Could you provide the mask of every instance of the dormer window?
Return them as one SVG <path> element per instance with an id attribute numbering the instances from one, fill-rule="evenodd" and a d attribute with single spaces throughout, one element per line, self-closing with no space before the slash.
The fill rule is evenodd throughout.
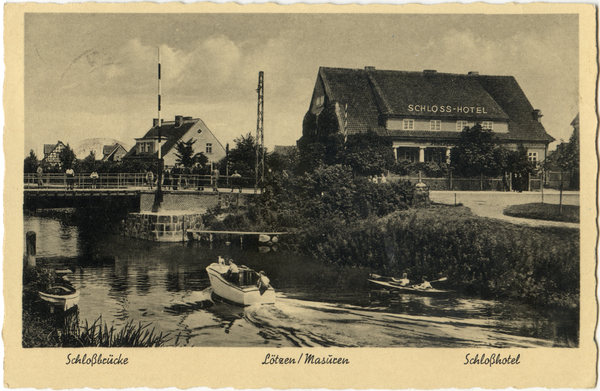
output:
<path id="1" fill-rule="evenodd" d="M 315 101 L 315 105 L 316 107 L 320 107 L 324 105 L 324 96 L 318 96 Z"/>

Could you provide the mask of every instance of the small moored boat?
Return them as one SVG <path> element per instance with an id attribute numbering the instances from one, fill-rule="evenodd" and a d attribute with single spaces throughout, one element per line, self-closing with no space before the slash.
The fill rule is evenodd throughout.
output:
<path id="1" fill-rule="evenodd" d="M 235 265 L 235 272 L 232 272 L 231 261 L 230 265 L 226 265 L 223 259 L 220 257 L 219 263 L 212 263 L 206 268 L 214 293 L 222 298 L 241 305 L 264 304 L 271 304 L 275 303 L 275 291 L 264 274 L 255 272 L 255 271 L 243 265 L 239 266 Z"/>
<path id="2" fill-rule="evenodd" d="M 52 286 L 45 292 L 40 291 L 38 292 L 41 299 L 49 303 L 52 307 L 56 306 L 61 307 L 65 311 L 73 307 L 78 304 L 80 293 L 74 287 L 69 284 L 61 284 Z"/>

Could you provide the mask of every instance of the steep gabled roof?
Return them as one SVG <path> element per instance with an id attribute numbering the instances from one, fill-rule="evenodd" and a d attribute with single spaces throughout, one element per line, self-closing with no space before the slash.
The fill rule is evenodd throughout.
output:
<path id="1" fill-rule="evenodd" d="M 347 125 L 349 133 L 357 133 L 365 129 L 369 128 L 379 133 L 385 133 L 386 129 L 379 124 L 379 120 L 380 110 L 374 95 L 366 72 L 357 70 L 338 68 L 321 68 L 320 69 L 320 75 L 325 87 L 326 92 L 330 101 L 338 101 L 342 111 L 347 103 L 348 121 Z"/>
<path id="2" fill-rule="evenodd" d="M 59 141 L 55 144 L 44 144 L 44 155 L 52 153 L 55 149 L 62 145 L 64 148 L 65 146 L 63 142 Z"/>
<path id="3" fill-rule="evenodd" d="M 472 120 L 508 122 L 509 134 L 497 134 L 501 139 L 518 140 L 536 140 L 549 142 L 555 140 L 546 133 L 541 123 L 534 118 L 532 106 L 513 76 L 481 76 L 477 74 L 462 75 L 449 73 L 392 71 L 387 70 L 331 68 L 320 67 L 319 76 L 323 82 L 329 102 L 337 102 L 343 111 L 347 103 L 347 126 L 349 134 L 371 129 L 382 135 L 432 138 L 458 138 L 458 132 L 439 132 L 386 130 L 385 119 L 406 117 L 415 118 L 465 119 Z M 476 107 L 483 108 L 481 112 L 474 112 L 466 115 L 457 110 L 456 107 Z M 410 110 L 410 105 L 436 107 L 436 111 L 424 111 Z M 453 107 L 452 111 L 441 110 L 440 106 Z"/>
<path id="4" fill-rule="evenodd" d="M 115 151 L 119 145 L 120 144 L 114 144 L 110 145 L 104 145 L 103 148 L 103 156 L 109 155 Z"/>
<path id="5" fill-rule="evenodd" d="M 177 126 L 176 121 L 164 121 L 160 127 L 156 126 L 152 127 L 141 139 L 153 140 L 158 138 L 160 129 L 161 141 L 161 150 L 162 156 L 165 156 L 190 129 L 200 121 L 200 127 L 203 131 L 208 129 L 204 123 L 199 119 L 186 118 L 180 126 Z M 135 147 L 135 146 L 123 157 L 126 158 L 133 157 L 133 156 L 145 158 L 155 158 L 158 152 L 147 152 L 139 153 Z"/>

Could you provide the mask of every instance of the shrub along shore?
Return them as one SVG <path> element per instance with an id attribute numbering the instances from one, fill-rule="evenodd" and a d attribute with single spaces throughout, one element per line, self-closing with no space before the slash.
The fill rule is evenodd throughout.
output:
<path id="1" fill-rule="evenodd" d="M 467 207 L 432 205 L 422 199 L 414 184 L 407 182 L 378 184 L 353 175 L 349 168 L 337 165 L 317 169 L 298 178 L 277 176 L 270 178 L 264 193 L 245 211 L 227 214 L 226 211 L 212 210 L 205 222 L 211 229 L 228 230 L 247 230 L 294 231 L 295 235 L 286 236 L 286 241 L 292 250 L 313 256 L 325 262 L 342 266 L 367 268 L 377 274 L 397 276 L 407 273 L 411 280 L 419 282 L 424 275 L 433 280 L 443 276 L 448 278 L 447 287 L 461 293 L 487 298 L 512 298 L 535 305 L 577 309 L 579 301 L 579 229 L 519 226 L 508 222 L 474 216 Z M 225 218 L 217 217 L 225 212 Z"/>
<path id="2" fill-rule="evenodd" d="M 298 248 L 326 262 L 343 265 L 368 267 L 379 274 L 399 276 L 406 272 L 411 280 L 420 280 L 421 276 L 428 276 L 430 280 L 440 277 L 448 277 L 447 288 L 466 294 L 487 298 L 513 298 L 538 306 L 556 306 L 575 309 L 579 302 L 579 230 L 565 228 L 531 227 L 516 225 L 507 222 L 474 216 L 468 208 L 435 205 L 430 207 L 398 211 L 381 218 L 372 218 L 349 225 L 330 220 L 322 226 L 307 229 L 298 244 Z"/>

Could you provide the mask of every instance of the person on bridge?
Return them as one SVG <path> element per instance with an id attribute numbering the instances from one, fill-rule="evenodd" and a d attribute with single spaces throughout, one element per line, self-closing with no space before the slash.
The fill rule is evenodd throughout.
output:
<path id="1" fill-rule="evenodd" d="M 43 187 L 43 170 L 40 164 L 37 169 L 37 179 L 38 187 Z"/>
<path id="2" fill-rule="evenodd" d="M 218 191 L 218 184 L 219 174 L 219 170 L 215 168 L 212 172 L 211 178 L 213 186 L 213 191 Z"/>
<path id="3" fill-rule="evenodd" d="M 74 188 L 74 177 L 75 173 L 73 169 L 71 167 L 66 170 L 67 189 L 73 190 Z"/>
<path id="4" fill-rule="evenodd" d="M 171 185 L 171 171 L 168 166 L 165 165 L 165 170 L 163 175 L 164 181 L 164 185 L 165 189 L 170 189 Z"/>
<path id="5" fill-rule="evenodd" d="M 173 190 L 178 190 L 179 181 L 180 177 L 180 169 L 178 165 L 177 165 L 173 168 L 172 173 L 172 186 Z"/>
<path id="6" fill-rule="evenodd" d="M 238 188 L 240 193 L 242 192 L 242 189 L 241 176 L 238 172 L 237 170 L 231 175 L 232 183 L 232 188 L 231 192 L 235 191 L 234 190 L 234 188 Z"/>
<path id="7" fill-rule="evenodd" d="M 97 181 L 99 177 L 97 171 L 96 173 L 95 171 L 91 173 L 90 177 L 92 180 L 92 188 L 95 189 L 97 188 Z"/>
<path id="8" fill-rule="evenodd" d="M 154 177 L 153 172 L 150 170 L 148 170 L 146 174 L 146 181 L 151 189 L 153 189 Z"/>

